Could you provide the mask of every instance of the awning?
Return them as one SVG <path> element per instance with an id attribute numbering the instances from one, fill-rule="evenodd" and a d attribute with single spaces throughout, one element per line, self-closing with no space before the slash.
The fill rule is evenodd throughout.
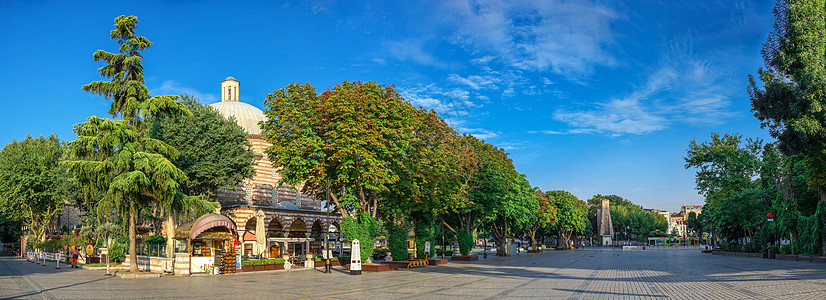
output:
<path id="1" fill-rule="evenodd" d="M 198 235 L 207 230 L 211 228 L 216 227 L 223 226 L 228 228 L 232 234 L 233 238 L 236 238 L 237 236 L 236 228 L 233 222 L 227 217 L 223 215 L 210 213 L 202 216 L 195 221 L 192 227 L 189 237 L 191 239 L 195 239 Z"/>
<path id="2" fill-rule="evenodd" d="M 231 234 L 231 239 L 237 239 L 237 232 L 234 224 L 227 216 L 210 213 L 202 216 L 190 223 L 179 226 L 175 231 L 175 239 L 196 239 L 200 235 L 209 230 L 211 233 L 215 231 L 210 229 L 217 227 L 225 227 L 230 230 L 227 235 Z"/>

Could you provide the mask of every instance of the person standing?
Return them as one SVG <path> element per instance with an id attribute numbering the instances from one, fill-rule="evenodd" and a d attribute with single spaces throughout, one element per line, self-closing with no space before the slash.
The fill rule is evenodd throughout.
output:
<path id="1" fill-rule="evenodd" d="M 76 247 L 75 249 L 72 253 L 72 263 L 71 268 L 78 268 L 77 265 L 77 260 L 79 256 L 79 253 Z"/>

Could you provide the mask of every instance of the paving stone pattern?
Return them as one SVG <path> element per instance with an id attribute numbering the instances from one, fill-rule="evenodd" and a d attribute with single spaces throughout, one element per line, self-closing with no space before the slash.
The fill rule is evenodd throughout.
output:
<path id="1" fill-rule="evenodd" d="M 272 299 L 559 299 L 826 299 L 826 264 L 710 255 L 696 250 L 626 251 L 598 248 L 584 250 L 556 251 L 507 257 L 492 256 L 472 262 L 452 262 L 446 265 L 352 276 L 340 268 L 326 275 L 318 270 L 257 272 L 215 276 L 167 277 L 152 279 L 124 279 L 105 276 L 105 272 L 66 268 L 56 270 L 53 265 L 43 266 L 12 258 L 0 258 L 0 298 L 29 299 L 125 299 L 129 298 Z"/>

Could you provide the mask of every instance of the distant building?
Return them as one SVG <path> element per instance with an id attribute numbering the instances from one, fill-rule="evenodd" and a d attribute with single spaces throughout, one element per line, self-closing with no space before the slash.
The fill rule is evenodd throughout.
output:
<path id="1" fill-rule="evenodd" d="M 693 212 L 697 215 L 700 215 L 703 209 L 703 205 L 685 205 L 681 206 L 681 212 L 679 212 L 687 218 L 690 213 Z"/>
<path id="2" fill-rule="evenodd" d="M 679 236 L 684 236 L 687 231 L 686 230 L 685 216 L 681 214 L 670 214 L 668 221 L 669 221 L 668 234 Z"/>

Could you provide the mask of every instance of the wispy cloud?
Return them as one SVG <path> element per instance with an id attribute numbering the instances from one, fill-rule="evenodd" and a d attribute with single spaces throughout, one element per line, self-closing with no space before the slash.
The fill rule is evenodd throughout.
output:
<path id="1" fill-rule="evenodd" d="M 662 130 L 675 123 L 719 123 L 734 114 L 728 110 L 729 96 L 732 92 L 730 86 L 725 79 L 720 77 L 723 67 L 711 60 L 693 55 L 689 42 L 673 44 L 664 55 L 661 63 L 653 71 L 649 72 L 642 85 L 624 97 L 601 101 L 575 109 L 558 109 L 553 114 L 553 118 L 585 133 L 602 133 L 616 136 L 626 134 L 646 134 Z M 551 130 L 547 132 L 536 131 L 540 133 L 557 134 L 575 132 L 560 130 Z"/>
<path id="2" fill-rule="evenodd" d="M 207 104 L 218 102 L 217 95 L 202 92 L 193 88 L 187 87 L 176 81 L 172 80 L 164 80 L 160 87 L 150 90 L 151 95 L 176 95 L 187 94 L 197 99 L 202 103 Z"/>
<path id="3" fill-rule="evenodd" d="M 444 67 L 447 65 L 438 59 L 423 48 L 426 41 L 414 39 L 406 39 L 408 40 L 396 41 L 388 41 L 383 44 L 384 47 L 392 57 L 398 60 L 413 62 L 424 65 L 439 67 Z"/>
<path id="4" fill-rule="evenodd" d="M 455 129 L 460 133 L 464 133 L 472 135 L 477 138 L 481 140 L 487 140 L 498 136 L 500 134 L 481 128 L 468 128 L 460 127 Z"/>
<path id="5" fill-rule="evenodd" d="M 519 1 L 504 3 L 497 1 L 477 1 L 455 0 L 445 2 L 445 14 L 440 16 L 446 23 L 454 26 L 455 30 L 450 39 L 451 43 L 465 48 L 473 53 L 481 53 L 483 58 L 493 55 L 500 56 L 507 64 L 520 69 L 536 71 L 550 71 L 570 79 L 576 80 L 591 75 L 597 66 L 612 66 L 618 64 L 607 48 L 614 42 L 611 23 L 620 17 L 613 10 L 596 3 L 563 1 Z"/>
<path id="6" fill-rule="evenodd" d="M 452 82 L 461 84 L 466 85 L 471 88 L 475 90 L 486 88 L 493 89 L 491 88 L 496 88 L 496 83 L 500 82 L 500 79 L 490 75 L 473 75 L 465 77 L 462 77 L 457 74 L 450 74 L 447 80 Z"/>

